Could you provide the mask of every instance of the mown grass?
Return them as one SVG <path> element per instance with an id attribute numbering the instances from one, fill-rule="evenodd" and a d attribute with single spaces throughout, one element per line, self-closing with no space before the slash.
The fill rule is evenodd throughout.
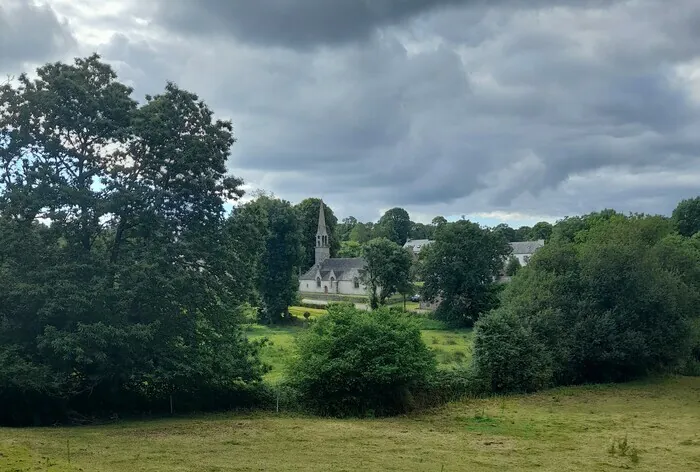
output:
<path id="1" fill-rule="evenodd" d="M 172 471 L 358 471 L 607 471 L 622 470 L 680 472 L 700 470 L 700 378 L 674 377 L 641 383 L 555 389 L 528 396 L 497 397 L 453 403 L 433 412 L 386 419 L 340 420 L 267 413 L 209 415 L 147 421 L 127 421 L 109 425 L 69 428 L 0 429 L 0 471 L 113 472 L 128 470 L 153 472 Z M 624 443 L 624 455 L 618 447 Z"/>

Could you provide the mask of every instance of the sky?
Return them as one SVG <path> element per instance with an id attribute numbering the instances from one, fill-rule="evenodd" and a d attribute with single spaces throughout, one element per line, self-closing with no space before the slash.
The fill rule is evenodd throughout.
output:
<path id="1" fill-rule="evenodd" d="M 135 99 L 162 91 L 167 80 L 200 95 L 220 118 L 232 120 L 236 139 L 228 165 L 231 173 L 244 179 L 247 191 L 262 189 L 295 203 L 307 197 L 322 197 L 340 218 L 352 215 L 362 221 L 375 220 L 390 207 L 405 207 L 415 221 L 429 222 L 434 216 L 464 217 L 487 224 L 507 223 L 516 226 L 609 208 L 621 211 L 669 214 L 680 200 L 700 195 L 700 0 L 55 0 L 0 0 L 0 77 L 33 71 L 40 64 L 99 53 L 134 90 Z"/>

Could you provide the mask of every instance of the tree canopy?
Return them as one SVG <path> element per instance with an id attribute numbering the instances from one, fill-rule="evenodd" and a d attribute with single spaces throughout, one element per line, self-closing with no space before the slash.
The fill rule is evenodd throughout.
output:
<path id="1" fill-rule="evenodd" d="M 45 422 L 63 418 L 70 409 L 81 412 L 166 409 L 172 399 L 178 408 L 216 408 L 220 401 L 234 404 L 243 386 L 259 381 L 264 370 L 257 357 L 257 346 L 248 342 L 239 328 L 237 307 L 246 298 L 243 261 L 233 253 L 224 226 L 224 202 L 241 197 L 241 180 L 226 174 L 226 161 L 233 139 L 230 122 L 215 119 L 211 110 L 193 94 L 168 83 L 161 94 L 149 97 L 139 106 L 131 97 L 131 89 L 118 81 L 113 70 L 94 55 L 71 64 L 57 63 L 39 67 L 35 80 L 26 75 L 0 89 L 0 403 L 0 423 Z"/>
<path id="2" fill-rule="evenodd" d="M 363 248 L 362 253 L 366 263 L 362 278 L 368 289 L 371 307 L 376 308 L 385 302 L 387 298 L 397 292 L 405 294 L 411 290 L 411 274 L 412 258 L 409 252 L 392 241 L 385 238 L 376 238 L 367 243 Z"/>
<path id="3" fill-rule="evenodd" d="M 687 199 L 680 202 L 674 210 L 672 215 L 678 231 L 682 235 L 688 237 L 700 232 L 700 196 L 691 199 Z"/>
<path id="4" fill-rule="evenodd" d="M 492 308 L 495 302 L 493 287 L 494 280 L 502 271 L 506 258 L 512 250 L 506 240 L 497 233 L 481 228 L 478 224 L 464 220 L 445 224 L 436 229 L 434 243 L 424 249 L 425 255 L 421 267 L 424 284 L 423 294 L 427 299 L 440 301 L 436 316 L 453 324 L 471 326 L 482 313 Z"/>
<path id="5" fill-rule="evenodd" d="M 383 237 L 401 246 L 408 240 L 413 225 L 408 214 L 403 208 L 396 207 L 386 211 L 379 221 L 374 229 L 373 237 Z"/>

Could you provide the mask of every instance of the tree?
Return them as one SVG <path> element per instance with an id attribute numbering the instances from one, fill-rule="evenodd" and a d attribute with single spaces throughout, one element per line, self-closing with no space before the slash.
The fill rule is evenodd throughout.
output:
<path id="1" fill-rule="evenodd" d="M 358 310 L 349 304 L 330 305 L 327 315 L 317 320 L 308 331 L 300 336 L 297 343 L 298 355 L 294 359 L 289 369 L 290 382 L 299 392 L 303 403 L 312 410 L 323 415 L 342 416 L 388 415 L 403 413 L 412 408 L 412 395 L 424 385 L 434 373 L 436 364 L 434 356 L 422 340 L 417 320 L 392 309 L 383 308 L 370 312 Z"/>
<path id="2" fill-rule="evenodd" d="M 530 235 L 529 235 L 532 240 L 549 240 L 551 236 L 553 229 L 552 223 L 544 222 L 539 222 L 533 226 L 533 227 L 530 231 Z"/>
<path id="3" fill-rule="evenodd" d="M 412 222 L 411 229 L 409 234 L 409 238 L 413 240 L 420 239 L 432 239 L 434 232 L 434 227 L 430 225 L 426 225 L 422 223 L 416 223 Z"/>
<path id="4" fill-rule="evenodd" d="M 212 112 L 197 96 L 168 83 L 163 93 L 137 106 L 128 87 L 118 82 L 111 68 L 94 55 L 71 64 L 55 63 L 38 68 L 36 80 L 22 74 L 17 83 L 0 87 L 0 320 L 0 402 L 7 407 L 0 412 L 0 423 L 48 422 L 62 419 L 69 409 L 89 414 L 111 411 L 163 411 L 173 398 L 179 410 L 215 408 L 233 402 L 244 386 L 258 383 L 264 370 L 257 356 L 258 347 L 245 339 L 235 312 L 244 298 L 245 284 L 236 278 L 243 269 L 225 241 L 223 201 L 239 199 L 241 181 L 226 174 L 226 163 L 233 140 L 231 123 L 214 119 Z M 50 227 L 38 222 L 48 218 Z"/>
<path id="5" fill-rule="evenodd" d="M 357 223 L 351 231 L 349 236 L 349 240 L 362 244 L 367 242 L 371 239 L 371 234 L 372 230 L 371 226 L 366 223 Z"/>
<path id="6" fill-rule="evenodd" d="M 375 228 L 373 237 L 383 237 L 392 241 L 401 246 L 408 240 L 412 225 L 409 214 L 404 209 L 396 207 L 389 210 L 381 217 Z"/>
<path id="7" fill-rule="evenodd" d="M 700 196 L 694 198 L 681 201 L 674 210 L 672 216 L 678 231 L 681 235 L 688 237 L 692 236 L 700 231 Z"/>
<path id="8" fill-rule="evenodd" d="M 353 229 L 358 223 L 357 219 L 352 216 L 343 219 L 341 223 L 336 226 L 337 239 L 341 242 L 350 240 L 350 234 Z"/>
<path id="9" fill-rule="evenodd" d="M 362 274 L 362 279 L 368 288 L 371 308 L 375 309 L 394 293 L 408 293 L 411 289 L 410 277 L 412 262 L 412 257 L 408 252 L 395 243 L 384 238 L 378 238 L 370 241 L 363 247 L 363 256 L 366 262 L 365 268 Z"/>
<path id="10" fill-rule="evenodd" d="M 435 242 L 424 249 L 426 253 L 423 265 L 424 296 L 430 300 L 441 300 L 435 316 L 455 325 L 471 326 L 481 314 L 493 308 L 495 301 L 493 281 L 503 269 L 503 261 L 511 252 L 510 245 L 499 235 L 466 220 L 440 226 L 436 231 Z"/>
<path id="11" fill-rule="evenodd" d="M 493 232 L 500 234 L 506 241 L 511 242 L 518 240 L 516 230 L 512 228 L 508 225 L 504 223 L 502 223 L 493 228 Z"/>
<path id="12" fill-rule="evenodd" d="M 301 231 L 303 250 L 300 265 L 304 271 L 315 264 L 315 254 L 316 234 L 318 227 L 320 199 L 316 198 L 307 198 L 294 207 L 299 215 L 299 223 Z M 324 203 L 324 212 L 327 231 L 329 235 L 330 253 L 332 257 L 336 257 L 337 253 L 340 248 L 340 240 L 336 235 L 337 219 L 331 208 Z"/>
<path id="13" fill-rule="evenodd" d="M 436 227 L 440 226 L 447 223 L 447 221 L 445 217 L 441 216 L 437 216 L 432 219 L 431 224 Z"/>
<path id="14" fill-rule="evenodd" d="M 515 231 L 515 239 L 512 241 L 527 241 L 532 239 L 531 234 L 532 228 L 528 226 L 522 226 L 516 230 Z"/>
<path id="15" fill-rule="evenodd" d="M 289 202 L 262 195 L 240 208 L 241 218 L 248 218 L 258 228 L 257 232 L 263 236 L 263 243 L 257 274 L 257 290 L 260 295 L 263 307 L 261 321 L 272 324 L 283 322 L 288 319 L 288 307 L 292 304 L 298 289 L 298 273 L 300 256 L 302 251 L 300 221 L 298 213 Z"/>
<path id="16" fill-rule="evenodd" d="M 516 275 L 521 268 L 522 267 L 517 257 L 511 256 L 508 260 L 505 270 L 506 275 L 511 277 Z"/>
<path id="17" fill-rule="evenodd" d="M 338 257 L 345 258 L 352 258 L 361 257 L 362 253 L 362 245 L 355 241 L 342 241 L 340 250 L 338 253 Z"/>
<path id="18" fill-rule="evenodd" d="M 683 238 L 673 240 L 669 223 L 659 217 L 630 217 L 606 215 L 583 232 L 576 233 L 576 242 L 553 241 L 538 251 L 530 262 L 505 290 L 499 316 L 515 319 L 528 336 L 520 339 L 532 353 L 548 352 L 551 369 L 551 382 L 558 384 L 617 381 L 638 377 L 650 372 L 671 368 L 690 355 L 689 321 L 697 317 L 697 289 L 693 288 L 697 255 L 690 247 L 676 246 Z M 503 347 L 492 344 L 474 355 L 492 357 L 506 366 L 521 356 L 504 357 Z M 494 339 L 504 338 L 513 332 L 513 326 L 499 323 L 492 326 Z"/>

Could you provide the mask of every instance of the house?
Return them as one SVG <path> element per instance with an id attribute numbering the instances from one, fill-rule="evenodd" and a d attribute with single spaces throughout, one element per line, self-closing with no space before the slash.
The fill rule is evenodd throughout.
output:
<path id="1" fill-rule="evenodd" d="M 352 295 L 367 295 L 367 286 L 361 282 L 362 272 L 366 264 L 363 258 L 330 258 L 330 250 L 329 237 L 325 221 L 324 206 L 322 200 L 320 204 L 318 225 L 315 243 L 315 264 L 299 277 L 299 293 L 310 293 Z"/>
<path id="2" fill-rule="evenodd" d="M 414 256 L 417 257 L 421 251 L 423 247 L 427 246 L 433 242 L 432 240 L 424 239 L 418 239 L 414 240 L 408 239 L 403 247 L 411 250 Z"/>
<path id="3" fill-rule="evenodd" d="M 512 256 L 517 258 L 522 267 L 528 264 L 533 254 L 540 248 L 544 246 L 546 240 L 535 240 L 533 241 L 512 242 L 510 243 L 512 250 Z"/>

